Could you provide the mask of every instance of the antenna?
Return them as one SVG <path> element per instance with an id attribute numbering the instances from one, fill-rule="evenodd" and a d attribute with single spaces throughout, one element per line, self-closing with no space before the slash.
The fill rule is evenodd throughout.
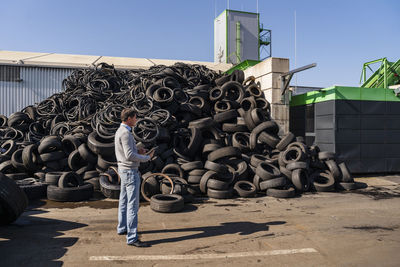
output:
<path id="1" fill-rule="evenodd" d="M 297 67 L 297 26 L 296 9 L 294 12 L 294 44 L 295 60 L 295 70 Z M 297 89 L 297 76 L 295 73 L 295 92 Z"/>
<path id="2" fill-rule="evenodd" d="M 217 5 L 216 0 L 214 0 L 214 18 L 218 17 L 217 16 Z"/>
<path id="3" fill-rule="evenodd" d="M 256 0 L 257 13 L 259 13 L 259 7 L 258 2 L 259 4 L 258 0 Z"/>

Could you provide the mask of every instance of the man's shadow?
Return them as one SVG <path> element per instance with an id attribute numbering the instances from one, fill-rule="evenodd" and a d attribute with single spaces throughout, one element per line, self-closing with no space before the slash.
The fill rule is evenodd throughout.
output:
<path id="1" fill-rule="evenodd" d="M 193 234 L 177 237 L 173 237 L 149 241 L 148 243 L 152 245 L 163 243 L 177 242 L 185 240 L 194 239 L 204 238 L 229 234 L 249 235 L 258 232 L 264 231 L 268 231 L 270 225 L 281 225 L 287 223 L 284 221 L 274 221 L 263 223 L 256 223 L 245 221 L 243 222 L 233 222 L 221 223 L 220 225 L 216 226 L 195 227 L 178 229 L 165 229 L 159 230 L 141 231 L 141 234 L 171 233 L 196 232 L 201 232 Z"/>

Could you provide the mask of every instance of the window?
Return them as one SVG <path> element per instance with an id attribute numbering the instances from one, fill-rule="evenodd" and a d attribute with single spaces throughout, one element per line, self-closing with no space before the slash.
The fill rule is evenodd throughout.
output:
<path id="1" fill-rule="evenodd" d="M 0 66 L 0 81 L 13 82 L 18 82 L 22 81 L 20 75 L 20 67 L 18 66 Z"/>

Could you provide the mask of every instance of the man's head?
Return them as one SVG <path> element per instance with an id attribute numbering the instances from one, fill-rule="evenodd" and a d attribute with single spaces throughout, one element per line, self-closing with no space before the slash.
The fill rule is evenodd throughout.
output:
<path id="1" fill-rule="evenodd" d="M 121 121 L 125 124 L 131 127 L 135 126 L 136 122 L 136 113 L 134 109 L 132 108 L 125 108 L 121 113 Z"/>

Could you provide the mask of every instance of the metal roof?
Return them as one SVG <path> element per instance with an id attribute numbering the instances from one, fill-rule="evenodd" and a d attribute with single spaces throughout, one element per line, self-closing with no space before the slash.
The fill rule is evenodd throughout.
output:
<path id="1" fill-rule="evenodd" d="M 115 57 L 104 56 L 82 55 L 48 53 L 10 51 L 0 50 L 0 64 L 6 65 L 29 66 L 34 66 L 68 68 L 87 68 L 99 63 L 104 62 L 108 64 L 113 64 L 116 68 L 125 69 L 136 69 L 140 68 L 147 69 L 154 65 L 162 64 L 163 65 L 172 65 L 177 62 L 181 62 L 189 64 L 199 64 L 204 65 L 208 68 L 217 71 L 226 71 L 232 67 L 232 64 L 223 63 L 205 62 L 198 61 L 176 60 L 153 59 L 141 58 Z"/>

